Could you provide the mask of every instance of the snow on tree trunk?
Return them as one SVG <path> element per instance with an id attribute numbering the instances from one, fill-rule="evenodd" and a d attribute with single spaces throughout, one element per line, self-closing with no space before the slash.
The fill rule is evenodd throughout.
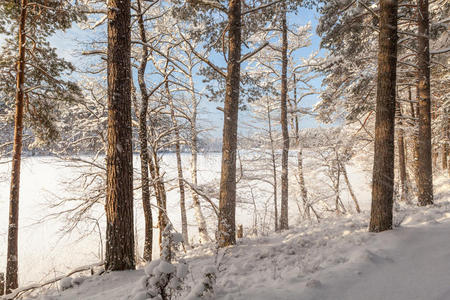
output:
<path id="1" fill-rule="evenodd" d="M 287 95 L 288 91 L 287 82 L 287 65 L 288 61 L 287 56 L 288 45 L 287 32 L 287 19 L 286 4 L 283 5 L 282 20 L 282 56 L 281 91 L 281 117 L 280 119 L 281 123 L 283 143 L 282 156 L 281 186 L 281 200 L 280 223 L 280 229 L 285 230 L 289 228 L 288 221 L 288 168 L 289 146 L 289 138 L 287 114 Z"/>
<path id="2" fill-rule="evenodd" d="M 23 122 L 24 114 L 24 96 L 25 68 L 26 21 L 28 0 L 21 0 L 19 31 L 19 52 L 17 65 L 15 105 L 14 136 L 11 177 L 10 196 L 9 218 L 8 235 L 7 259 L 6 274 L 6 293 L 10 293 L 14 289 L 18 288 L 18 234 L 19 202 L 20 174 L 22 147 Z"/>
<path id="3" fill-rule="evenodd" d="M 419 124 L 418 147 L 418 191 L 419 205 L 423 206 L 428 205 L 433 203 L 432 168 L 431 124 L 431 108 L 430 85 L 430 60 L 429 37 L 429 23 L 428 0 L 418 0 L 417 8 L 418 10 L 418 33 L 417 37 L 418 41 L 417 57 L 418 61 L 418 94 L 419 106 L 418 116 Z"/>
<path id="4" fill-rule="evenodd" d="M 153 220 L 150 199 L 149 172 L 148 162 L 149 160 L 147 134 L 147 127 L 148 95 L 144 76 L 149 55 L 148 47 L 145 45 L 147 41 L 143 17 L 141 10 L 141 0 L 137 1 L 138 15 L 138 21 L 140 36 L 143 43 L 142 50 L 142 55 L 138 72 L 138 79 L 141 95 L 141 105 L 139 113 L 139 132 L 140 152 L 141 174 L 141 184 L 142 202 L 144 214 L 145 228 L 145 236 L 143 257 L 145 261 L 152 261 L 153 233 Z"/>
<path id="5" fill-rule="evenodd" d="M 131 47 L 130 22 L 130 1 L 109 0 L 108 21 L 108 134 L 107 167 L 106 212 L 107 225 L 106 232 L 106 249 L 105 266 L 107 270 L 123 270 L 135 268 L 133 218 L 133 181 L 132 148 L 131 105 L 131 74 L 130 51 Z"/>
<path id="6" fill-rule="evenodd" d="M 374 161 L 372 187 L 372 196 L 371 215 L 369 231 L 374 232 L 378 232 L 391 229 L 392 227 L 393 190 L 394 170 L 394 130 L 395 118 L 396 84 L 397 46 L 397 18 L 398 2 L 395 0 L 380 0 L 380 19 L 379 47 L 378 54 L 378 69 L 376 111 Z"/>

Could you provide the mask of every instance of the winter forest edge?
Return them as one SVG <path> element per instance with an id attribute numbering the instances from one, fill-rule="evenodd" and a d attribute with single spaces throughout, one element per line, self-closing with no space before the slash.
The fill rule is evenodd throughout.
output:
<path id="1" fill-rule="evenodd" d="M 450 222 L 450 0 L 392 1 L 346 0 L 3 0 L 0 4 L 0 292 L 0 299 L 367 299 L 450 299 L 449 274 Z"/>

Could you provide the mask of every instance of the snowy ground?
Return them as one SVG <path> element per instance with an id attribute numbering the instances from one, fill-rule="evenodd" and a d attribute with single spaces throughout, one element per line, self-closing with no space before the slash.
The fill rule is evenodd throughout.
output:
<path id="1" fill-rule="evenodd" d="M 450 180 L 443 176 L 435 180 L 436 205 L 424 208 L 413 206 L 396 206 L 395 221 L 399 225 L 394 230 L 378 234 L 367 232 L 368 214 L 337 216 L 312 224 L 305 223 L 280 234 L 274 234 L 264 237 L 240 239 L 236 246 L 217 253 L 211 244 L 189 251 L 184 255 L 190 266 L 190 274 L 186 283 L 186 290 L 181 294 L 180 299 L 188 292 L 189 287 L 199 281 L 201 271 L 205 266 L 214 265 L 215 260 L 221 261 L 217 278 L 216 299 L 234 300 L 241 299 L 334 299 L 391 299 L 402 300 L 421 299 L 450 300 Z M 144 274 L 142 270 L 131 272 L 119 272 L 87 278 L 81 286 L 61 292 L 54 290 L 40 298 L 47 300 L 65 299 L 70 300 L 131 299 L 140 279 Z"/>

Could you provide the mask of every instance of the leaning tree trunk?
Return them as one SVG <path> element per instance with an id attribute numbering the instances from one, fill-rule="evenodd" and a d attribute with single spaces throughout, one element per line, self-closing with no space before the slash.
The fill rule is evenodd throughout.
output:
<path id="1" fill-rule="evenodd" d="M 168 81 L 166 81 L 165 84 L 166 92 L 168 97 L 170 108 L 170 113 L 175 135 L 175 145 L 176 151 L 177 171 L 178 179 L 180 198 L 180 208 L 181 216 L 182 234 L 185 244 L 188 245 L 189 243 L 187 218 L 185 200 L 185 196 L 184 179 L 183 174 L 181 157 L 180 140 L 180 136 L 177 119 L 176 119 L 174 106 L 173 99 L 170 92 Z"/>
<path id="2" fill-rule="evenodd" d="M 147 123 L 148 101 L 149 97 L 144 77 L 149 53 L 147 45 L 146 47 L 147 40 L 142 11 L 141 8 L 141 0 L 137 1 L 137 2 L 138 12 L 137 10 L 140 36 L 143 43 L 142 50 L 142 55 L 138 72 L 138 81 L 141 93 L 141 106 L 139 112 L 139 130 L 140 152 L 141 180 L 142 203 L 144 212 L 145 230 L 145 237 L 143 257 L 145 261 L 152 261 L 153 231 L 153 220 L 150 199 L 149 169 L 148 164 L 149 159 L 147 135 Z"/>
<path id="3" fill-rule="evenodd" d="M 156 195 L 158 210 L 158 218 L 159 238 L 159 242 L 160 250 L 162 250 L 163 234 L 164 230 L 169 223 L 169 221 L 166 208 L 167 208 L 167 197 L 163 180 L 160 173 L 160 169 L 158 155 L 156 150 L 152 148 L 152 158 L 150 162 L 150 171 L 155 184 L 155 188 L 157 189 Z M 155 136 L 154 130 L 150 130 L 153 137 Z"/>
<path id="4" fill-rule="evenodd" d="M 26 36 L 25 32 L 26 28 L 27 6 L 28 0 L 21 0 L 19 31 L 19 53 L 17 65 L 16 86 L 15 104 L 14 135 L 13 153 L 10 192 L 9 222 L 8 231 L 7 263 L 6 270 L 6 281 L 5 285 L 6 293 L 10 293 L 14 289 L 18 288 L 18 236 L 19 200 L 20 178 L 20 174 L 22 147 L 23 121 L 24 113 L 24 90 L 23 88 L 25 80 L 25 56 L 26 50 L 25 46 L 26 40 Z"/>
<path id="5" fill-rule="evenodd" d="M 108 8 L 108 61 L 108 133 L 107 166 L 106 211 L 107 224 L 106 233 L 106 270 L 122 270 L 135 268 L 133 218 L 133 181 L 132 150 L 131 101 L 131 68 L 130 57 L 131 53 L 130 16 L 130 0 L 108 0 Z"/>
<path id="6" fill-rule="evenodd" d="M 431 131 L 431 109 L 430 86 L 430 64 L 429 41 L 429 27 L 428 0 L 418 0 L 417 8 L 418 10 L 418 48 L 417 52 L 418 62 L 418 82 L 419 110 L 418 115 L 419 125 L 418 148 L 418 183 L 419 205 L 423 206 L 428 205 L 433 203 L 432 162 Z"/>
<path id="7" fill-rule="evenodd" d="M 406 169 L 406 159 L 405 150 L 404 135 L 404 131 L 402 127 L 402 116 L 401 107 L 398 101 L 396 105 L 397 107 L 398 125 L 399 127 L 397 131 L 397 141 L 399 161 L 400 178 L 401 186 L 401 201 L 407 201 L 409 192 L 408 189 L 408 185 Z"/>
<path id="8" fill-rule="evenodd" d="M 374 159 L 372 189 L 371 219 L 370 220 L 369 231 L 374 232 L 378 232 L 391 229 L 393 215 L 392 211 L 393 205 L 394 160 L 394 136 L 395 118 L 396 84 L 397 44 L 397 19 L 398 1 L 394 0 L 380 0 L 380 27 L 379 40 L 378 63 L 377 94 Z"/>
<path id="9" fill-rule="evenodd" d="M 288 119 L 287 118 L 287 69 L 287 50 L 288 50 L 286 5 L 283 5 L 282 26 L 282 62 L 281 85 L 281 123 L 283 143 L 282 156 L 281 185 L 281 200 L 280 223 L 280 230 L 285 230 L 289 228 L 288 221 L 288 168 L 289 146 Z"/>
<path id="10" fill-rule="evenodd" d="M 352 199 L 354 202 L 357 213 L 360 213 L 361 211 L 358 201 L 351 185 L 349 180 L 345 165 L 344 163 L 340 163 L 341 170 L 345 180 L 347 186 Z"/>
<path id="11" fill-rule="evenodd" d="M 198 171 L 197 167 L 198 155 L 198 144 L 197 121 L 197 102 L 195 92 L 195 88 L 192 73 L 192 68 L 189 71 L 189 77 L 191 90 L 191 94 L 193 106 L 192 116 L 191 123 L 191 178 L 192 182 L 196 187 L 198 184 Z M 207 228 L 206 221 L 201 209 L 200 201 L 199 197 L 196 192 L 192 189 L 192 195 L 193 205 L 199 233 L 200 241 L 204 243 L 212 241 L 208 233 Z"/>
<path id="12" fill-rule="evenodd" d="M 219 216 L 218 229 L 218 241 L 219 247 L 224 247 L 236 244 L 235 225 L 236 195 L 236 163 L 237 141 L 238 114 L 240 87 L 240 70 L 241 48 L 241 0 L 230 0 L 228 10 L 228 62 L 226 80 L 226 90 L 224 110 L 223 144 L 222 149 L 222 161 L 220 187 Z"/>

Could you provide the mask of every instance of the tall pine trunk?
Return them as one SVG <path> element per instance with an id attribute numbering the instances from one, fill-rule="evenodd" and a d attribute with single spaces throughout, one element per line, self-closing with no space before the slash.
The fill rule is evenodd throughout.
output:
<path id="1" fill-rule="evenodd" d="M 224 247 L 236 244 L 235 225 L 236 195 L 236 164 L 238 115 L 240 87 L 241 34 L 241 0 L 230 0 L 228 10 L 228 60 L 226 82 L 226 90 L 224 110 L 223 144 L 222 149 L 222 161 L 220 187 L 219 218 L 218 227 L 218 243 L 220 247 Z"/>
<path id="2" fill-rule="evenodd" d="M 138 21 L 140 37 L 143 43 L 142 50 L 142 55 L 138 72 L 138 79 L 141 95 L 141 106 L 139 112 L 139 131 L 140 153 L 141 181 L 142 205 L 143 205 L 145 228 L 145 236 L 143 257 L 145 261 L 152 261 L 153 234 L 153 220 L 150 199 L 149 169 L 148 164 L 149 156 L 148 151 L 147 128 L 147 123 L 148 101 L 149 97 L 145 81 L 145 73 L 147 62 L 149 55 L 148 47 L 146 46 L 147 40 L 144 23 L 143 15 L 141 7 L 141 0 L 137 1 L 138 12 Z"/>
<path id="3" fill-rule="evenodd" d="M 377 94 L 374 159 L 372 189 L 371 219 L 370 220 L 369 231 L 374 232 L 378 232 L 391 229 L 393 214 L 392 210 L 393 206 L 394 159 L 394 134 L 395 118 L 396 84 L 397 44 L 397 21 L 398 1 L 394 0 L 380 0 L 380 27 L 379 40 L 378 63 Z"/>
<path id="4" fill-rule="evenodd" d="M 130 23 L 130 0 L 108 0 L 108 8 L 108 65 L 108 133 L 107 166 L 106 215 L 107 220 L 106 237 L 106 270 L 123 270 L 135 268 L 133 218 L 133 181 L 132 148 L 131 105 L 131 71 L 130 54 L 131 46 Z"/>
<path id="5" fill-rule="evenodd" d="M 14 289 L 18 288 L 18 236 L 19 200 L 20 178 L 21 159 L 22 149 L 23 121 L 24 115 L 24 96 L 25 68 L 25 58 L 26 28 L 27 8 L 28 0 L 22 0 L 21 4 L 19 26 L 19 52 L 17 64 L 15 106 L 14 137 L 11 179 L 8 236 L 7 258 L 6 275 L 6 281 L 5 285 L 6 293 L 10 293 Z"/>
<path id="6" fill-rule="evenodd" d="M 285 230 L 289 228 L 288 221 L 288 168 L 289 146 L 288 120 L 287 117 L 287 95 L 288 91 L 287 82 L 287 52 L 288 48 L 287 31 L 287 21 L 286 4 L 283 5 L 282 20 L 282 60 L 281 83 L 281 123 L 283 143 L 282 154 L 281 186 L 281 201 L 280 224 L 280 229 Z"/>
<path id="7" fill-rule="evenodd" d="M 430 70 L 429 35 L 429 25 L 428 0 L 418 0 L 417 8 L 418 10 L 418 48 L 417 52 L 418 62 L 418 85 L 419 107 L 418 116 L 419 124 L 418 147 L 418 187 L 419 205 L 424 206 L 433 203 L 432 162 L 431 131 L 431 108 L 430 85 Z"/>

